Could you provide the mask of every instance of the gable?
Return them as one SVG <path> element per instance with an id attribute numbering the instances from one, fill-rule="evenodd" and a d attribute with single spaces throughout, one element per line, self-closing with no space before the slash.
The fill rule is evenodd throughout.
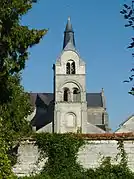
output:
<path id="1" fill-rule="evenodd" d="M 122 123 L 121 123 L 119 127 L 115 132 L 134 132 L 134 115 L 133 115 L 129 117 Z"/>
<path id="2" fill-rule="evenodd" d="M 106 132 L 102 129 L 98 127 L 100 126 L 96 126 L 90 123 L 87 123 L 87 132 L 88 134 L 90 130 L 90 133 L 97 133 L 97 134 L 101 133 L 105 133 Z"/>
<path id="3" fill-rule="evenodd" d="M 122 123 L 121 122 L 120 126 L 132 125 L 130 124 L 134 123 L 134 115 L 132 115 L 129 117 Z"/>

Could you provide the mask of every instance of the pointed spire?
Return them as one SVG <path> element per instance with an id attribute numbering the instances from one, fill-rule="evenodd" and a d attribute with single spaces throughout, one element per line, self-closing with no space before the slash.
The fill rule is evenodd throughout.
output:
<path id="1" fill-rule="evenodd" d="M 64 36 L 63 49 L 67 46 L 68 42 L 69 43 L 69 47 L 74 49 L 75 46 L 74 33 L 71 22 L 70 18 L 69 16 L 67 22 L 66 27 L 64 32 Z"/>
<path id="2" fill-rule="evenodd" d="M 69 17 L 68 18 L 66 26 L 65 31 L 66 32 L 73 32 L 73 30 L 71 22 L 71 18 Z"/>

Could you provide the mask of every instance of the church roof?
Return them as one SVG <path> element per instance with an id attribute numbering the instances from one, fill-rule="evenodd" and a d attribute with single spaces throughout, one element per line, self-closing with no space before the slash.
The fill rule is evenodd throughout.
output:
<path id="1" fill-rule="evenodd" d="M 119 127 L 123 126 L 125 124 L 134 117 L 134 114 L 131 115 L 124 121 L 119 125 Z"/>
<path id="2" fill-rule="evenodd" d="M 117 128 L 115 132 L 117 133 L 122 132 L 134 132 L 134 114 L 133 114 L 130 116 L 124 121 L 120 124 L 118 130 Z"/>
<path id="3" fill-rule="evenodd" d="M 48 105 L 49 105 L 49 104 L 53 99 L 53 93 L 30 93 L 30 101 L 33 106 L 36 106 L 41 107 L 43 104 Z"/>
<path id="4" fill-rule="evenodd" d="M 30 97 L 31 103 L 33 106 L 40 107 L 44 107 L 49 105 L 51 101 L 53 101 L 54 96 L 53 93 L 30 93 Z M 103 107 L 103 102 L 101 93 L 87 93 L 86 96 L 87 102 L 87 106 L 90 107 Z"/>
<path id="5" fill-rule="evenodd" d="M 90 107 L 103 107 L 103 102 L 101 93 L 87 93 L 86 96 L 87 102 L 87 106 Z"/>
<path id="6" fill-rule="evenodd" d="M 66 27 L 64 33 L 64 39 L 63 46 L 63 50 L 74 50 L 75 48 L 75 44 L 74 33 L 71 22 L 70 17 L 69 17 L 67 21 Z"/>
<path id="7" fill-rule="evenodd" d="M 36 113 L 34 117 L 31 122 L 32 126 L 36 126 L 37 131 L 38 130 L 47 125 L 53 121 L 54 114 L 54 110 L 53 95 L 52 93 L 30 93 L 30 101 L 33 106 L 36 107 Z"/>

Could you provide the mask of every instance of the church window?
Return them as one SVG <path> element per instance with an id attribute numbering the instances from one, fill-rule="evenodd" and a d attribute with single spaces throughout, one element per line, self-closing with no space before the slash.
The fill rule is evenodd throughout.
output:
<path id="1" fill-rule="evenodd" d="M 71 64 L 71 74 L 75 74 L 75 63 L 74 60 Z"/>
<path id="2" fill-rule="evenodd" d="M 102 113 L 102 124 L 105 124 L 105 120 L 104 113 Z"/>
<path id="3" fill-rule="evenodd" d="M 74 88 L 73 93 L 73 101 L 75 102 L 79 102 L 80 100 L 80 92 L 78 88 Z"/>
<path id="4" fill-rule="evenodd" d="M 70 63 L 68 62 L 66 66 L 66 74 L 70 74 Z"/>
<path id="5" fill-rule="evenodd" d="M 76 73 L 75 70 L 76 72 L 75 66 L 75 62 L 73 60 L 69 60 L 66 65 L 66 74 L 75 74 Z"/>
<path id="6" fill-rule="evenodd" d="M 64 94 L 63 98 L 65 98 L 63 100 L 67 102 L 69 101 L 70 92 L 71 91 L 67 88 L 64 89 Z"/>

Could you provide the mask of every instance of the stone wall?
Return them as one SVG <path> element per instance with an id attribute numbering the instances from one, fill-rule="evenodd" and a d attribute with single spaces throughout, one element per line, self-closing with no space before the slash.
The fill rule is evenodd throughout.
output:
<path id="1" fill-rule="evenodd" d="M 30 142 L 31 141 L 24 141 L 24 143 L 23 141 L 18 149 L 18 154 L 17 163 L 13 168 L 14 173 L 19 176 L 26 176 L 33 173 L 38 173 L 42 168 L 44 164 L 44 162 L 47 160 L 43 160 L 45 161 L 39 159 L 40 154 L 38 150 L 38 147 L 36 146 L 34 141 Z"/>
<path id="2" fill-rule="evenodd" d="M 85 167 L 83 168 L 95 168 L 99 166 L 103 158 L 104 157 L 108 157 L 109 155 L 112 159 L 112 163 L 117 163 L 116 158 L 118 157 L 116 157 L 119 152 L 119 150 L 117 148 L 117 141 L 115 140 L 91 140 L 93 141 L 88 141 L 88 144 L 82 148 L 81 148 L 79 152 L 79 156 L 78 159 L 80 163 Z M 134 140 L 126 140 L 128 141 L 124 141 L 124 147 L 126 152 L 128 156 L 128 165 L 130 169 L 134 171 Z M 118 160 L 119 162 L 119 159 Z"/>
<path id="3" fill-rule="evenodd" d="M 78 162 L 83 165 L 84 168 L 94 168 L 98 166 L 101 162 L 103 157 L 110 156 L 112 157 L 112 162 L 116 164 L 116 160 L 115 159 L 118 152 L 117 145 L 117 139 L 101 139 L 102 137 L 98 139 L 86 139 L 88 142 L 85 146 L 81 148 L 78 154 Z M 37 164 L 39 156 L 39 152 L 37 146 L 35 146 L 33 141 L 29 142 L 30 141 L 24 141 L 26 142 L 22 142 L 18 150 L 18 163 L 14 166 L 13 171 L 19 176 L 23 176 L 28 175 L 33 172 L 39 172 L 42 168 L 44 163 L 47 159 L 44 160 L 39 162 L 37 166 Z M 134 171 L 134 138 L 131 138 L 124 140 L 124 148 L 128 155 L 128 165 L 130 169 Z"/>

